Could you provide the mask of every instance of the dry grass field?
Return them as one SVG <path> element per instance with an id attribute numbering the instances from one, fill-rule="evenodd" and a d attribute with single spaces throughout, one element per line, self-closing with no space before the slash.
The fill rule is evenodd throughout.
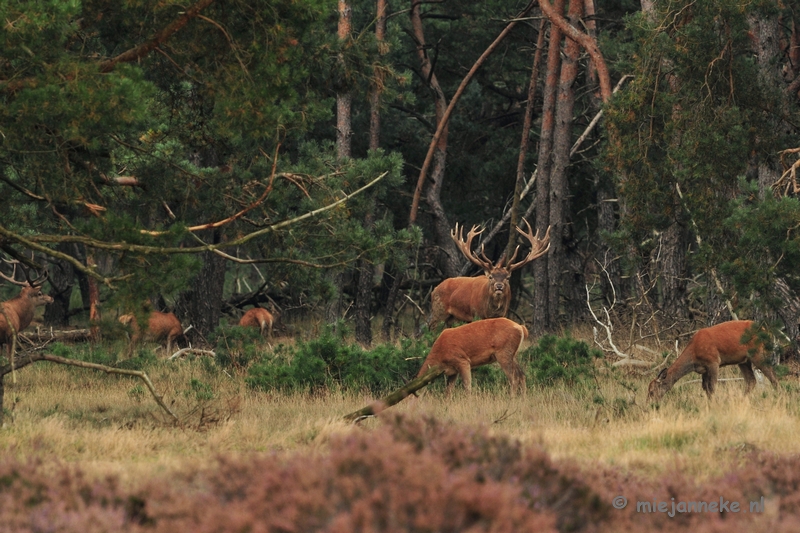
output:
<path id="1" fill-rule="evenodd" d="M 578 386 L 529 384 L 526 395 L 511 397 L 503 377 L 500 386 L 486 386 L 488 374 L 475 374 L 471 396 L 459 384 L 453 397 L 446 397 L 441 382 L 355 425 L 342 417 L 378 400 L 372 393 L 339 388 L 295 393 L 256 390 L 246 383 L 246 368 L 220 367 L 211 357 L 191 357 L 177 360 L 151 359 L 144 369 L 180 423 L 166 415 L 139 379 L 41 361 L 5 377 L 5 424 L 0 433 L 0 512 L 8 519 L 4 531 L 403 531 L 685 531 L 793 531 L 800 523 L 800 452 L 800 389 L 794 369 L 783 373 L 780 390 L 762 383 L 747 397 L 737 368 L 724 368 L 714 400 L 707 400 L 695 375 L 686 376 L 657 406 L 645 401 L 653 371 L 615 370 L 599 358 L 593 379 Z M 638 501 L 711 500 L 720 497 L 748 503 L 764 496 L 767 510 L 757 514 L 694 513 L 673 518 L 664 513 L 637 513 Z M 121 344 L 76 347 L 106 355 L 125 352 Z M 612 508 L 613 498 L 625 495 L 632 503 L 623 510 Z M 571 337 L 592 343 L 589 336 L 573 333 Z"/>
<path id="2" fill-rule="evenodd" d="M 369 394 L 337 391 L 289 394 L 249 390 L 242 376 L 220 371 L 208 361 L 191 359 L 159 362 L 147 370 L 154 384 L 183 423 L 177 426 L 160 409 L 138 379 L 41 362 L 16 372 L 16 384 L 6 376 L 6 426 L 0 433 L 0 451 L 21 459 L 56 460 L 78 465 L 87 472 L 99 475 L 115 474 L 128 483 L 159 473 L 200 465 L 218 455 L 273 451 L 324 450 L 331 436 L 372 430 L 381 424 L 380 417 L 351 425 L 341 417 L 376 400 Z M 672 390 L 657 408 L 646 403 L 646 390 L 651 374 L 599 372 L 595 389 L 530 386 L 525 397 L 510 397 L 506 390 L 482 390 L 478 380 L 472 396 L 457 387 L 453 398 L 447 398 L 438 390 L 421 392 L 419 399 L 412 397 L 385 411 L 413 416 L 429 416 L 459 425 L 486 428 L 493 434 L 510 436 L 524 444 L 542 445 L 553 457 L 586 465 L 602 464 L 645 475 L 658 475 L 676 468 L 700 479 L 721 475 L 754 450 L 793 454 L 800 452 L 800 402 L 794 377 L 782 377 L 782 391 L 760 384 L 754 393 L 745 398 L 741 381 L 720 383 L 716 397 L 709 403 L 698 383 L 687 383 Z M 723 377 L 739 377 L 736 368 L 723 370 Z"/>

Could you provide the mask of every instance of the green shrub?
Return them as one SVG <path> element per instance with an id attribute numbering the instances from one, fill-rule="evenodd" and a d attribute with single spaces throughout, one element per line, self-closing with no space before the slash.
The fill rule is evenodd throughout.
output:
<path id="1" fill-rule="evenodd" d="M 583 341 L 574 339 L 568 334 L 563 337 L 548 335 L 543 336 L 537 345 L 530 347 L 518 356 L 520 364 L 522 365 L 529 380 L 537 384 L 549 386 L 562 382 L 570 385 L 585 384 L 593 381 L 595 369 L 594 359 L 602 356 L 602 351 L 592 348 Z"/>
<path id="2" fill-rule="evenodd" d="M 235 326 L 219 326 L 209 337 L 209 342 L 214 346 L 215 360 L 218 366 L 224 368 L 247 368 L 252 363 L 259 360 L 263 354 L 263 340 L 258 329 Z"/>
<path id="3" fill-rule="evenodd" d="M 349 344 L 339 335 L 327 330 L 319 338 L 306 342 L 300 342 L 295 347 L 278 346 L 270 359 L 263 359 L 249 368 L 247 382 L 250 387 L 261 390 L 313 390 L 325 387 L 338 386 L 350 389 L 367 389 L 377 394 L 398 388 L 413 378 L 430 349 L 431 335 L 418 340 L 404 339 L 400 345 L 382 344 L 368 351 L 356 344 Z"/>

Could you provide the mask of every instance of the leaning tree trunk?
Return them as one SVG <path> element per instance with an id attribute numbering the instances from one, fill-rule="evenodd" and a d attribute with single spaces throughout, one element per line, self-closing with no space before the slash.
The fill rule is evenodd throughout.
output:
<path id="1" fill-rule="evenodd" d="M 427 189 L 426 200 L 431 212 L 438 248 L 440 250 L 439 265 L 445 277 L 454 277 L 459 275 L 461 260 L 460 255 L 450 236 L 450 224 L 444 210 L 441 200 L 441 192 L 446 166 L 446 154 L 448 138 L 448 125 L 445 125 L 436 144 L 433 160 L 433 168 L 428 179 L 432 182 Z M 448 106 L 446 98 L 433 69 L 433 64 L 428 56 L 420 11 L 420 1 L 412 0 L 412 7 L 410 13 L 413 33 L 416 40 L 417 54 L 420 60 L 422 74 L 432 90 L 435 100 L 436 127 L 443 121 L 445 112 Z"/>
<path id="2" fill-rule="evenodd" d="M 536 223 L 536 230 L 544 232 L 550 223 L 550 177 L 552 165 L 556 98 L 561 61 L 560 52 L 561 30 L 551 23 L 545 82 L 543 92 L 543 103 L 537 172 Z M 532 336 L 539 336 L 551 330 L 555 322 L 549 306 L 549 270 L 552 248 L 546 255 L 533 262 L 535 283 L 533 306 Z M 563 13 L 564 0 L 556 0 L 553 8 L 559 13 Z M 561 237 L 555 234 L 551 241 Z"/>

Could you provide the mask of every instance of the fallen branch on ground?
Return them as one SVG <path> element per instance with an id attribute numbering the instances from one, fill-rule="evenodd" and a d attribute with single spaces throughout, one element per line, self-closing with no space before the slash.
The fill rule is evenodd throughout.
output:
<path id="1" fill-rule="evenodd" d="M 110 367 L 105 365 L 69 359 L 53 355 L 41 353 L 36 353 L 17 358 L 15 365 L 7 365 L 0 367 L 0 423 L 2 420 L 2 401 L 4 393 L 4 386 L 2 381 L 5 375 L 37 361 L 44 360 L 60 364 L 103 371 L 108 374 L 112 373 L 137 377 L 143 381 L 159 406 L 172 418 L 174 422 L 179 422 L 179 419 L 163 401 L 163 397 L 158 395 L 152 382 L 146 372 L 142 371 L 133 370 Z"/>
<path id="2" fill-rule="evenodd" d="M 357 422 L 363 419 L 375 415 L 387 408 L 393 406 L 420 389 L 426 386 L 444 373 L 444 369 L 437 367 L 432 367 L 426 374 L 413 380 L 401 388 L 393 392 L 381 400 L 379 400 L 368 406 L 349 414 L 343 418 L 347 421 Z"/>

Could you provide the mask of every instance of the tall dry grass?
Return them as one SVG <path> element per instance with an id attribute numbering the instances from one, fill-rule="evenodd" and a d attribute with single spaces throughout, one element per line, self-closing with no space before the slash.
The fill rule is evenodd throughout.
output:
<path id="1" fill-rule="evenodd" d="M 216 457 L 244 455 L 253 452 L 325 450 L 332 436 L 372 430 L 382 422 L 371 418 L 355 426 L 343 422 L 342 417 L 375 400 L 370 394 L 338 391 L 290 394 L 256 392 L 246 387 L 243 375 L 229 374 L 199 360 L 162 361 L 147 370 L 155 385 L 184 423 L 173 426 L 136 379 L 41 363 L 18 371 L 16 385 L 6 378 L 6 426 L 0 433 L 0 452 L 21 459 L 55 460 L 78 465 L 90 475 L 117 474 L 123 483 L 136 483 L 150 476 L 210 464 Z M 553 457 L 588 465 L 600 463 L 651 477 L 678 469 L 700 479 L 718 476 L 738 464 L 749 451 L 757 450 L 796 454 L 799 450 L 800 409 L 794 392 L 761 387 L 748 397 L 743 396 L 741 382 L 720 383 L 716 397 L 709 403 L 697 382 L 674 388 L 657 408 L 646 404 L 646 390 L 650 375 L 599 373 L 595 385 L 583 388 L 530 386 L 526 397 L 509 397 L 507 390 L 492 391 L 481 389 L 479 379 L 471 397 L 458 388 L 451 399 L 432 389 L 387 410 L 412 416 L 429 416 L 468 427 L 487 427 L 491 433 L 509 436 L 525 444 L 542 445 Z M 784 387 L 793 388 L 793 378 L 783 378 Z"/>

